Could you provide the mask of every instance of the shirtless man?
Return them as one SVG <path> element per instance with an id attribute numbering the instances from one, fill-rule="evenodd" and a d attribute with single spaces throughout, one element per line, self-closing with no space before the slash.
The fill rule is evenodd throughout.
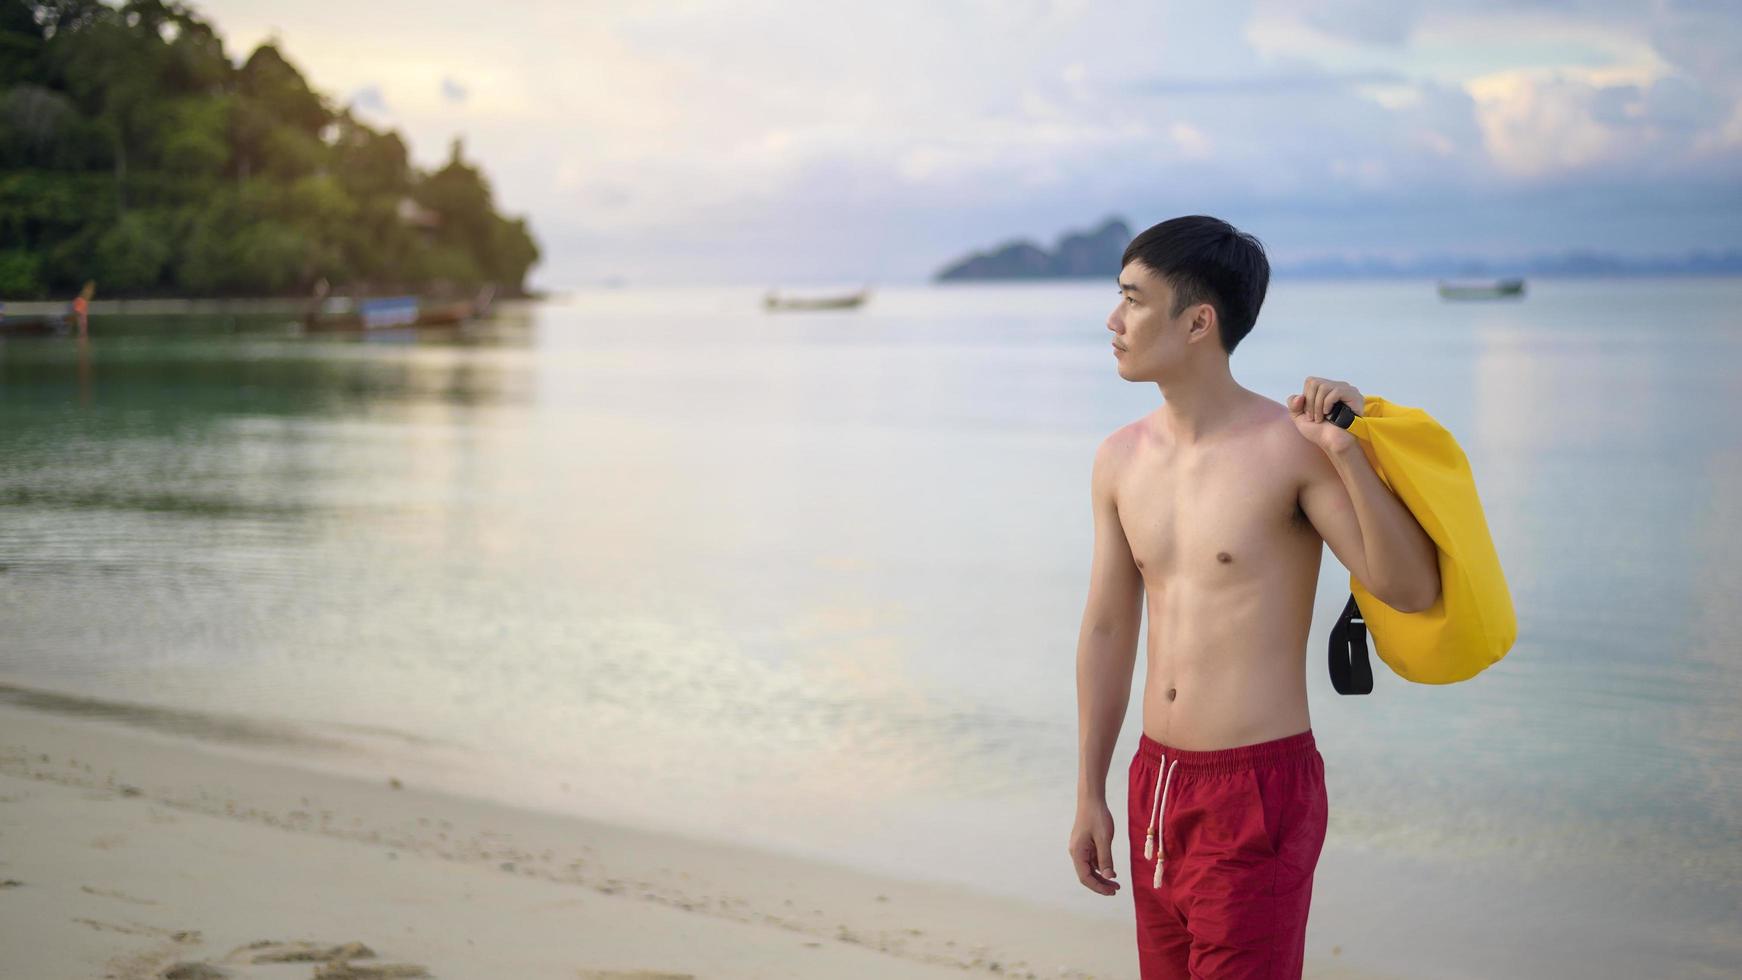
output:
<path id="1" fill-rule="evenodd" d="M 1120 377 L 1159 386 L 1162 406 L 1106 437 L 1095 454 L 1091 482 L 1095 537 L 1089 591 L 1077 647 L 1080 757 L 1077 812 L 1068 847 L 1080 881 L 1101 895 L 1117 894 L 1113 819 L 1104 794 L 1109 765 L 1129 700 L 1142 607 L 1149 613 L 1142 735 L 1129 769 L 1129 840 L 1142 977 L 1299 977 L 1312 881 L 1328 818 L 1322 763 L 1311 733 L 1305 673 L 1306 651 L 1323 543 L 1373 594 L 1400 611 L 1429 609 L 1439 592 L 1436 546 L 1379 479 L 1351 434 L 1325 419 L 1338 400 L 1360 414 L 1364 396 L 1348 383 L 1313 377 L 1284 405 L 1242 387 L 1230 375 L 1229 354 L 1254 325 L 1268 286 L 1269 266 L 1259 242 L 1215 218 L 1191 215 L 1161 223 L 1134 238 L 1123 256 L 1119 303 L 1107 321 Z"/>

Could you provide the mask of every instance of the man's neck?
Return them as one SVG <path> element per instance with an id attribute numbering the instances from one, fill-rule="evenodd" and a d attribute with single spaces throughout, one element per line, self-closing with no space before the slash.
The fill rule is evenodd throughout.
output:
<path id="1" fill-rule="evenodd" d="M 1224 429 L 1241 421 L 1254 394 L 1237 383 L 1227 370 L 1224 362 L 1220 370 L 1204 370 L 1195 375 L 1157 383 L 1165 401 L 1157 413 L 1157 421 L 1176 444 L 1188 447 L 1203 443 Z"/>

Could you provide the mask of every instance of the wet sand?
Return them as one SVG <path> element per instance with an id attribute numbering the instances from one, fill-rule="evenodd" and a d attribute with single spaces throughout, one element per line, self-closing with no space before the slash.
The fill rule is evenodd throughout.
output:
<path id="1" fill-rule="evenodd" d="M 1131 926 L 1118 917 L 1094 918 L 929 882 L 912 882 L 744 847 L 731 847 L 442 793 L 387 776 L 373 782 L 238 756 L 204 744 L 89 717 L 65 717 L 0 704 L 0 974 L 25 977 L 98 976 L 121 978 L 498 977 L 536 978 L 937 977 L 971 974 L 1044 978 L 1137 977 Z M 1306 975 L 1325 978 L 1363 975 L 1315 962 Z"/>

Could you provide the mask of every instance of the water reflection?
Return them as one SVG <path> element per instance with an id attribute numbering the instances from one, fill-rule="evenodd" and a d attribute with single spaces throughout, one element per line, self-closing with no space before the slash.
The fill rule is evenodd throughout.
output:
<path id="1" fill-rule="evenodd" d="M 408 428 L 447 425 L 463 430 L 466 411 L 524 408 L 535 396 L 528 359 L 532 320 L 523 309 L 479 334 L 453 331 L 400 348 L 286 334 L 283 323 L 264 317 L 238 327 L 230 318 L 104 318 L 93 325 L 91 337 L 12 342 L 0 350 L 0 407 L 8 423 L 0 434 L 0 449 L 11 464 L 0 477 L 0 503 L 17 507 L 77 510 L 131 510 L 212 519 L 291 520 L 321 507 L 323 495 L 311 487 L 342 457 L 313 426 L 338 424 L 341 430 L 362 418 Z M 414 447 L 401 458 L 419 462 L 425 455 Z"/>
<path id="2" fill-rule="evenodd" d="M 1050 851 L 1068 825 L 1075 764 L 1073 649 L 1087 575 L 1087 469 L 1100 436 L 1155 406 L 1154 389 L 1121 385 L 1100 337 L 1101 287 L 886 291 L 864 318 L 763 316 L 754 290 L 602 294 L 530 311 L 478 335 L 301 338 L 272 323 L 95 323 L 85 354 L 66 343 L 1 347 L 0 620 L 9 624 L 0 669 L 76 691 L 186 707 L 217 706 L 319 726 L 362 720 L 463 741 L 482 752 L 470 789 L 877 862 L 921 857 L 893 839 L 926 837 L 927 862 L 985 876 L 1014 875 L 996 855 Z M 1323 676 L 1323 632 L 1311 639 L 1313 711 L 1334 783 L 1333 829 L 1345 838 L 1429 854 L 1683 859 L 1734 829 L 1742 734 L 1721 714 L 1739 691 L 1723 646 L 1735 635 L 1737 440 L 1724 425 L 1665 425 L 1663 405 L 1711 419 L 1736 391 L 1737 336 L 1684 313 L 1681 333 L 1640 334 L 1635 318 L 1684 294 L 1544 288 L 1509 310 L 1442 304 L 1414 284 L 1280 285 L 1236 372 L 1243 382 L 1278 397 L 1308 373 L 1342 376 L 1441 418 L 1470 453 L 1520 616 L 1519 646 L 1479 682 L 1445 689 L 1385 681 L 1373 699 L 1336 699 Z M 1339 570 L 1323 579 L 1331 614 L 1347 595 Z M 960 839 L 987 844 L 964 859 Z"/>
<path id="3" fill-rule="evenodd" d="M 1742 670 L 1737 661 L 1738 638 L 1742 638 L 1742 558 L 1742 451 L 1731 449 L 1708 456 L 1690 513 L 1688 571 L 1693 588 L 1678 658 L 1687 661 L 1687 692 L 1677 692 L 1670 704 L 1687 701 L 1687 710 L 1675 712 L 1680 725 L 1678 743 L 1685 747 L 1699 787 L 1691 799 L 1711 813 L 1720 831 L 1718 841 L 1742 840 L 1742 784 L 1735 775 L 1742 770 L 1742 719 L 1735 707 L 1742 702 Z"/>

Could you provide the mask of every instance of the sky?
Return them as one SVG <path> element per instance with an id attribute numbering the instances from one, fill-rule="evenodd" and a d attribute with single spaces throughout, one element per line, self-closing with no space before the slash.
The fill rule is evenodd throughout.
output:
<path id="1" fill-rule="evenodd" d="M 1277 264 L 1328 256 L 1408 259 L 1426 252 L 1508 256 L 1582 248 L 1635 256 L 1742 247 L 1742 4 L 1725 0 L 1539 0 L 1535 2 L 1388 0 L 1090 2 L 1086 0 L 881 0 L 877 3 L 665 0 L 530 0 L 491 9 L 452 0 L 373 0 L 365 4 L 287 4 L 262 0 L 195 0 L 236 61 L 273 38 L 315 87 L 374 125 L 401 131 L 420 166 L 439 166 L 456 136 L 491 179 L 500 210 L 526 216 L 545 254 L 531 281 L 552 289 L 620 279 L 633 285 L 921 281 L 961 254 L 1023 237 L 1049 247 L 1059 234 L 1121 215 L 1137 230 L 1177 214 L 1212 213 L 1259 237 Z"/>

